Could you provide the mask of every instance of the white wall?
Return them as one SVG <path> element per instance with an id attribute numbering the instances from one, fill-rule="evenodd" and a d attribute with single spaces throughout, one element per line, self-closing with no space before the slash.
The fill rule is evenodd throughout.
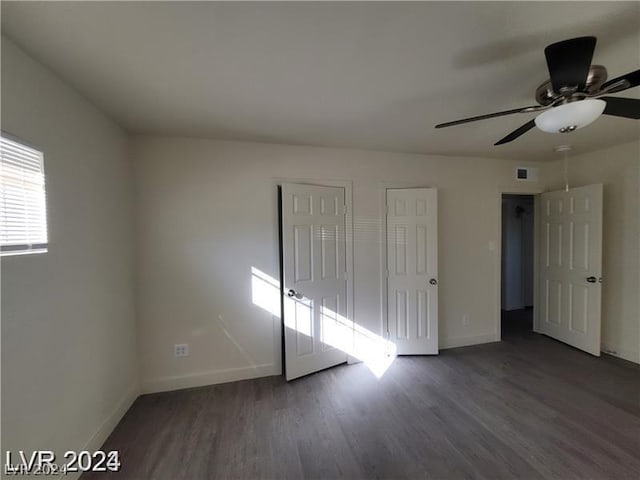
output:
<path id="1" fill-rule="evenodd" d="M 67 449 L 97 449 L 138 392 L 138 379 L 134 319 L 132 176 L 127 137 L 123 131 L 41 65 L 32 60 L 10 41 L 2 37 L 2 128 L 40 147 L 44 153 L 48 209 L 49 252 L 45 254 L 3 257 L 0 264 L 2 273 L 2 451 L 54 449 L 61 455 Z"/>
<path id="2" fill-rule="evenodd" d="M 501 191 L 520 192 L 524 184 L 514 180 L 516 163 L 502 160 L 440 157 L 339 149 L 158 137 L 137 137 L 133 146 L 137 191 L 138 245 L 138 294 L 141 362 L 143 390 L 153 391 L 280 372 L 280 325 L 266 311 L 252 304 L 251 267 L 278 279 L 276 178 L 352 180 L 354 214 L 355 322 L 377 333 L 382 333 L 381 290 L 383 186 L 433 186 L 439 188 L 440 347 L 464 345 L 496 340 L 499 315 L 499 259 Z M 190 343 L 191 357 L 177 359 L 173 358 L 174 343 Z M 462 325 L 463 314 L 469 314 L 470 326 Z M 527 189 L 540 187 L 535 184 L 526 184 Z"/>
<path id="3" fill-rule="evenodd" d="M 634 142 L 571 158 L 569 162 L 569 184 L 573 187 L 597 183 L 604 184 L 603 241 L 602 332 L 602 349 L 640 364 L 640 142 Z M 563 188 L 563 161 L 559 160 L 545 166 L 545 182 L 551 191 Z"/>

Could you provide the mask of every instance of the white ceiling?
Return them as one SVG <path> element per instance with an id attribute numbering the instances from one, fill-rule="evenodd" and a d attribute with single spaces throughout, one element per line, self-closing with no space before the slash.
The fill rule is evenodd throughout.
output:
<path id="1" fill-rule="evenodd" d="M 2 31 L 132 132 L 415 152 L 541 160 L 555 158 L 553 146 L 570 143 L 577 154 L 640 138 L 639 121 L 604 116 L 591 126 L 569 135 L 549 134 L 534 129 L 513 143 L 494 148 L 495 142 L 536 115 L 520 114 L 439 130 L 432 128 L 436 123 L 534 104 L 534 89 L 548 77 L 543 50 L 549 43 L 577 36 L 595 35 L 599 38 L 593 63 L 607 66 L 611 78 L 640 68 L 640 2 L 530 2 L 327 3 L 99 2 L 2 2 Z M 640 98 L 640 87 L 617 95 Z"/>

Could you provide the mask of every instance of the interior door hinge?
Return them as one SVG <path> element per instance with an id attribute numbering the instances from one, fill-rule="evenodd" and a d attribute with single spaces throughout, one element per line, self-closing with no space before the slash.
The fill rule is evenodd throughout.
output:
<path id="1" fill-rule="evenodd" d="M 345 214 L 346 216 L 347 212 L 347 208 L 346 204 L 344 205 L 343 206 L 343 214 Z"/>

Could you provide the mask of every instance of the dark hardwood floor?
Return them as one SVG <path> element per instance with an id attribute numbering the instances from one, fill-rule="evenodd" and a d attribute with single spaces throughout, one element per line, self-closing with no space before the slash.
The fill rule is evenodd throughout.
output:
<path id="1" fill-rule="evenodd" d="M 596 358 L 545 337 L 521 331 L 498 343 L 443 351 L 438 357 L 399 357 L 379 381 L 362 365 L 340 366 L 287 384 L 280 376 L 139 397 L 103 447 L 121 451 L 122 469 L 118 474 L 86 475 L 82 478 L 147 479 L 256 479 L 411 478 L 640 479 L 640 366 L 609 357 Z"/>

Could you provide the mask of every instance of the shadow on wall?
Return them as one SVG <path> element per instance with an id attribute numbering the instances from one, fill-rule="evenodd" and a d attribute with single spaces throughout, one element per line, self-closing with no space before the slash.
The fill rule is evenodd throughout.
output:
<path id="1" fill-rule="evenodd" d="M 363 362 L 367 367 L 377 378 L 381 378 L 395 359 L 396 353 L 396 345 L 328 308 L 321 307 L 320 314 L 322 337 L 321 342 L 329 346 L 338 349 Z M 251 272 L 252 284 L 252 303 L 278 318 L 281 318 L 280 305 L 280 297 L 281 293 L 279 281 L 252 266 Z M 285 327 L 309 337 L 313 337 L 313 305 L 311 299 L 304 298 L 300 299 L 285 297 Z M 295 318 L 304 319 L 293 324 Z"/>

